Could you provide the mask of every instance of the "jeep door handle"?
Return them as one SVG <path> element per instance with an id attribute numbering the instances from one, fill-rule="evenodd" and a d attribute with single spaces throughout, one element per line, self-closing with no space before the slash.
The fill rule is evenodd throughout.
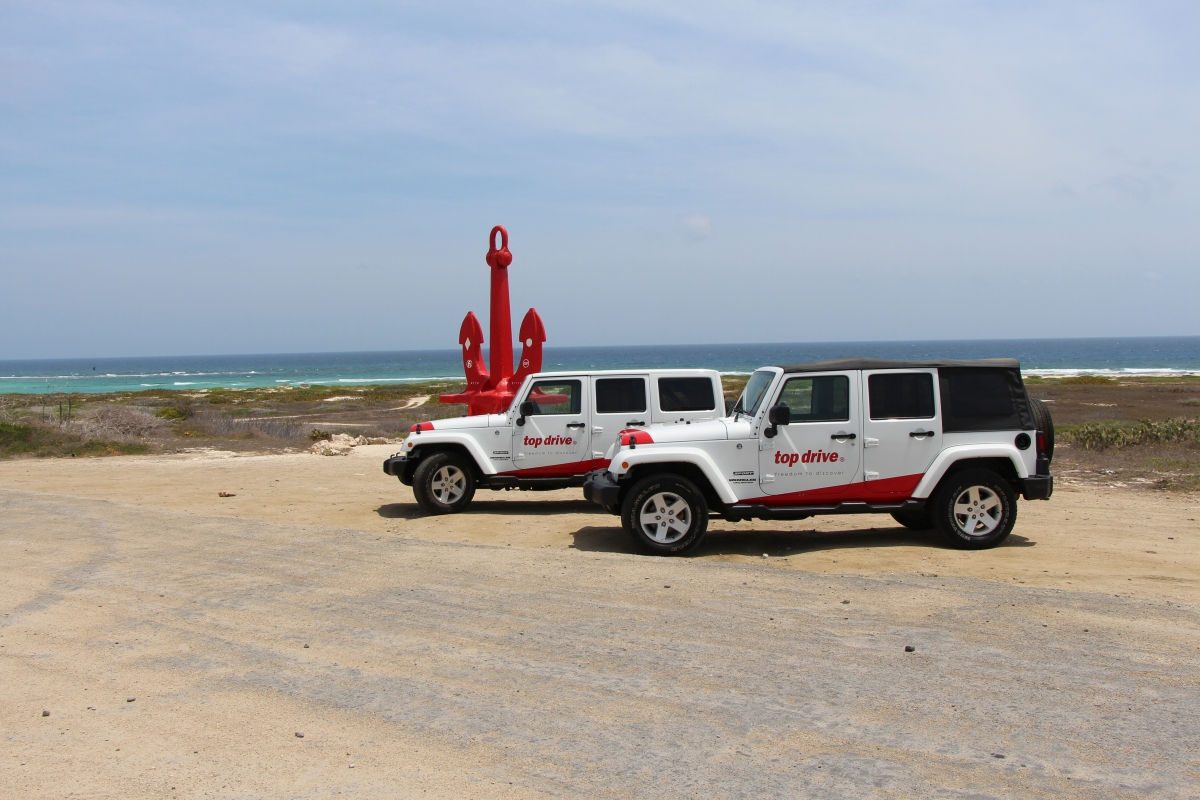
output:
<path id="1" fill-rule="evenodd" d="M 921 439 L 928 437 L 932 437 L 934 435 L 934 431 L 913 431 L 909 433 L 909 437 Z"/>
<path id="2" fill-rule="evenodd" d="M 644 420 L 630 420 L 625 423 L 626 426 L 643 426 L 646 424 Z"/>
<path id="3" fill-rule="evenodd" d="M 587 425 L 582 422 L 574 422 L 572 423 L 567 423 L 566 426 L 568 428 L 583 428 Z"/>
<path id="4" fill-rule="evenodd" d="M 829 437 L 833 440 L 854 440 L 857 438 L 855 433 L 836 433 Z"/>

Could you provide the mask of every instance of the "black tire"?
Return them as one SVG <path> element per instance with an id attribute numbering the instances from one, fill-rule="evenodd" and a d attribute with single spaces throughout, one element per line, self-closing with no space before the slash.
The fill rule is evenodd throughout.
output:
<path id="1" fill-rule="evenodd" d="M 1010 483 L 992 470 L 984 468 L 963 470 L 946 477 L 934 496 L 932 519 L 935 526 L 950 545 L 963 549 L 983 549 L 997 546 L 1012 532 L 1017 516 L 1017 496 Z"/>
<path id="2" fill-rule="evenodd" d="M 708 508 L 702 492 L 689 480 L 675 475 L 652 475 L 634 484 L 626 496 L 622 510 L 622 524 L 644 550 L 657 555 L 679 555 L 697 546 L 706 534 L 708 519 Z"/>
<path id="3" fill-rule="evenodd" d="M 473 467 L 463 456 L 448 452 L 438 452 L 423 458 L 415 469 L 412 486 L 416 501 L 423 509 L 432 514 L 456 513 L 462 511 L 470 504 L 476 489 L 476 480 Z"/>
<path id="4" fill-rule="evenodd" d="M 929 509 L 893 512 L 891 515 L 893 519 L 907 529 L 915 531 L 924 531 L 932 529 L 934 526 L 932 515 Z"/>
<path id="5" fill-rule="evenodd" d="M 1055 440 L 1053 420 L 1048 406 L 1045 402 L 1037 399 L 1031 399 L 1030 404 L 1037 431 L 1043 434 L 1045 441 L 1045 453 L 1048 463 L 1052 460 Z"/>

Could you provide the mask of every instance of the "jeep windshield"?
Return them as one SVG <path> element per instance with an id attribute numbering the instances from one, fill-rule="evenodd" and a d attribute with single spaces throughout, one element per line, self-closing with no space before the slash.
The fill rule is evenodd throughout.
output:
<path id="1" fill-rule="evenodd" d="M 742 394 L 733 408 L 733 415 L 744 414 L 752 417 L 757 413 L 766 392 L 775 378 L 775 371 L 759 370 L 752 374 L 745 387 Z"/>

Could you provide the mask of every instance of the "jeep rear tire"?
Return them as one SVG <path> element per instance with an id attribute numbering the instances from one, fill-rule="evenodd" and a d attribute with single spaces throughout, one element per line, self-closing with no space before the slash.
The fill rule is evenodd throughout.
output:
<path id="1" fill-rule="evenodd" d="M 470 504 L 476 489 L 476 480 L 472 466 L 460 455 L 448 452 L 439 452 L 422 459 L 415 470 L 412 484 L 415 499 L 422 508 L 432 514 L 459 513 Z"/>
<path id="2" fill-rule="evenodd" d="M 708 508 L 703 495 L 692 482 L 684 478 L 671 475 L 652 475 L 634 484 L 626 496 L 622 511 L 622 524 L 643 549 L 658 555 L 677 555 L 693 548 L 702 540 L 707 530 Z"/>
<path id="3" fill-rule="evenodd" d="M 1052 460 L 1055 440 L 1053 420 L 1047 404 L 1043 401 L 1036 399 L 1030 399 L 1030 405 L 1035 423 L 1036 430 L 1043 435 L 1045 444 L 1045 454 L 1049 464 Z"/>
<path id="4" fill-rule="evenodd" d="M 952 546 L 964 549 L 982 549 L 996 546 L 1009 535 L 1015 524 L 1017 513 L 1017 497 L 1010 483 L 991 469 L 964 469 L 947 477 L 935 495 L 933 506 L 933 521 L 935 526 Z"/>

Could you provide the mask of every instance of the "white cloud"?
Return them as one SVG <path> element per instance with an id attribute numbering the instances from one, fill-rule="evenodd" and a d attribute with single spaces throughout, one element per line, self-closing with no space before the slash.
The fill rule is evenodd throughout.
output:
<path id="1" fill-rule="evenodd" d="M 705 215 L 694 215 L 687 217 L 684 221 L 684 225 L 690 236 L 695 239 L 706 239 L 710 237 L 712 232 L 711 227 L 711 221 L 709 217 Z"/>
<path id="2" fill-rule="evenodd" d="M 564 270 L 615 269 L 612 247 L 591 247 L 598 238 L 616 244 L 622 274 L 654 288 L 694 279 L 694 265 L 720 274 L 734 266 L 772 277 L 780 291 L 755 303 L 783 305 L 827 274 L 890 287 L 902 304 L 911 285 L 888 276 L 909 273 L 979 282 L 1006 270 L 1051 276 L 1065 292 L 1098 265 L 1116 275 L 1127 261 L 1183 286 L 1198 242 L 1200 155 L 1190 140 L 1200 125 L 1194 82 L 1200 66 L 1190 39 L 1198 11 L 1110 2 L 1042 4 L 809 4 L 667 0 L 318 6 L 257 2 L 186 4 L 12 0 L 0 38 L 0 259 L 28 258 L 39 266 L 95 248 L 136 260 L 142 232 L 154 230 L 157 260 L 174 237 L 192 244 L 200 233 L 244 255 L 240 268 L 272 272 L 289 253 L 327 246 L 297 268 L 297 279 L 322 279 L 322 259 L 346 250 L 373 264 L 392 264 L 390 252 L 404 248 L 453 262 L 497 220 L 511 225 L 531 280 L 525 291 L 552 292 Z M 698 292 L 687 320 L 660 322 L 678 340 L 691 339 L 705 315 L 727 319 L 741 338 L 762 338 L 757 315 L 719 307 L 727 298 Z M 1115 280 L 1094 282 L 1095 301 L 1141 289 Z M 584 344 L 593 327 L 570 317 L 555 334 Z M 615 300 L 617 289 L 601 284 L 591 299 L 601 307 Z M 245 302 L 272 305 L 268 292 Z"/>

